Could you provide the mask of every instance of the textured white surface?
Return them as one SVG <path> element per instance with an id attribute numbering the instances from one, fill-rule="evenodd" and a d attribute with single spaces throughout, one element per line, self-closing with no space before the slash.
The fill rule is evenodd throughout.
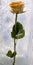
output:
<path id="1" fill-rule="evenodd" d="M 18 17 L 18 21 L 23 24 L 25 31 L 25 37 L 22 39 L 17 41 L 17 55 L 19 56 L 23 56 L 24 57 L 28 56 L 28 57 L 30 60 L 30 64 L 33 65 L 33 1 L 31 0 L 21 0 L 25 2 L 26 11 L 27 12 L 23 14 L 19 14 Z M 12 32 L 12 27 L 15 21 L 14 22 L 15 18 L 15 14 L 14 16 L 10 11 L 9 6 L 8 7 L 9 2 L 14 1 L 16 0 L 0 0 L 0 56 L 2 56 L 6 55 L 6 54 L 9 49 L 12 49 L 13 52 L 13 40 L 10 35 L 11 30 Z"/>
<path id="2" fill-rule="evenodd" d="M 28 58 L 22 57 L 18 57 L 17 56 L 15 65 L 29 65 L 29 61 Z M 12 65 L 13 61 L 14 60 L 6 57 L 1 57 L 0 61 L 0 65 Z M 26 59 L 27 59 L 27 60 L 26 61 Z"/>

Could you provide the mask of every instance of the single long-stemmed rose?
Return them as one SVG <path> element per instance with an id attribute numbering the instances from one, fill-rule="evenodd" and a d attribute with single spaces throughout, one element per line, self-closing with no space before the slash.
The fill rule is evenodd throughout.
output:
<path id="1" fill-rule="evenodd" d="M 14 38 L 14 52 L 12 53 L 13 52 L 9 50 L 7 54 L 7 56 L 13 58 L 14 59 L 13 64 L 14 65 L 15 65 L 16 53 L 16 39 L 19 39 L 24 37 L 25 33 L 24 28 L 23 30 L 23 25 L 17 21 L 17 15 L 20 13 L 24 13 L 24 2 L 18 1 L 20 2 L 13 2 L 9 4 L 11 11 L 11 12 L 16 14 L 15 21 L 15 25 L 14 23 L 13 28 L 11 34 L 12 38 Z"/>

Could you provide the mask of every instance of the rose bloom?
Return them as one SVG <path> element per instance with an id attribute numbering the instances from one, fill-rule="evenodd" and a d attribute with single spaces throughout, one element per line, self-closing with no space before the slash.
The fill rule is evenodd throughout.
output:
<path id="1" fill-rule="evenodd" d="M 12 12 L 15 13 L 22 13 L 24 8 L 24 2 L 20 2 L 22 1 L 18 2 L 13 2 L 9 4 L 10 7 Z"/>

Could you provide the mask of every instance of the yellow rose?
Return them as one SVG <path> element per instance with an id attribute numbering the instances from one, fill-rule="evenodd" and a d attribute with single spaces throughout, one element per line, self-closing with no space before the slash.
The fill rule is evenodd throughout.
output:
<path id="1" fill-rule="evenodd" d="M 22 1 L 18 2 L 13 2 L 9 4 L 10 7 L 13 13 L 19 13 L 23 12 L 24 6 L 24 2 L 20 2 Z"/>

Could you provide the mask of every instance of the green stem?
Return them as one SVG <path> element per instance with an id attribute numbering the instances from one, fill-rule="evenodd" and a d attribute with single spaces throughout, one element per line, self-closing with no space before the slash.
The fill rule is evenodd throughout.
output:
<path id="1" fill-rule="evenodd" d="M 14 37 L 14 52 L 16 52 L 16 39 Z M 16 26 L 17 18 L 17 14 L 16 12 L 15 24 L 15 34 L 16 32 Z M 15 62 L 16 56 L 14 56 L 13 63 L 13 65 L 15 65 Z"/>

